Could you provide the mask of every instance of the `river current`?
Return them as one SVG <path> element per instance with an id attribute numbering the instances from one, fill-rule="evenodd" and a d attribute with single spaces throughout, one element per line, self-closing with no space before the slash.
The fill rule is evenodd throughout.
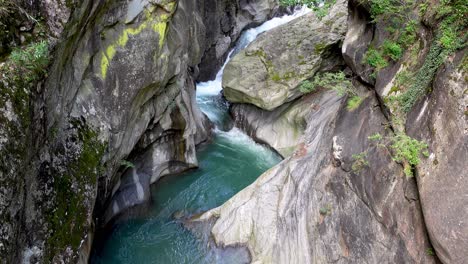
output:
<path id="1" fill-rule="evenodd" d="M 214 132 L 214 140 L 198 149 L 197 154 L 199 162 L 199 168 L 176 176 L 168 176 L 163 178 L 151 187 L 152 195 L 152 202 L 148 213 L 118 223 L 108 235 L 99 251 L 94 253 L 91 259 L 91 263 L 108 264 L 131 263 L 236 263 L 235 259 L 221 259 L 207 247 L 206 243 L 196 237 L 182 225 L 180 221 L 174 218 L 174 214 L 192 215 L 203 212 L 221 205 L 238 192 L 250 184 L 265 171 L 279 162 L 281 158 L 266 147 L 258 144 L 235 127 L 225 132 L 229 122 L 228 105 L 221 95 L 221 83 L 224 65 L 217 75 L 215 80 L 197 84 L 197 103 L 201 109 L 215 125 Z M 309 11 L 304 8 L 291 15 L 271 19 L 258 27 L 250 29 L 244 32 L 230 55 L 231 56 L 244 48 L 261 33 L 280 25 L 288 22 Z"/>

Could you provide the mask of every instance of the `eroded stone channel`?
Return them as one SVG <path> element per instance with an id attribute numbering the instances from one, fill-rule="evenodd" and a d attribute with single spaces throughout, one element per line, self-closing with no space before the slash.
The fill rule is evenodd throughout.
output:
<path id="1" fill-rule="evenodd" d="M 244 256 L 239 256 L 239 252 L 220 252 L 211 249 L 206 245 L 207 241 L 201 241 L 183 226 L 179 218 L 183 216 L 197 214 L 221 205 L 231 197 L 254 181 L 259 175 L 279 162 L 281 158 L 267 147 L 257 144 L 250 138 L 235 127 L 227 131 L 229 122 L 228 107 L 221 95 L 222 68 L 217 75 L 215 80 L 197 84 L 197 104 L 215 125 L 213 141 L 198 149 L 199 168 L 180 175 L 164 177 L 151 187 L 152 199 L 149 212 L 144 215 L 119 222 L 106 237 L 103 244 L 94 253 L 91 258 L 91 263 L 239 263 Z M 301 9 L 292 15 L 273 19 L 256 28 L 247 30 L 240 39 L 237 46 L 231 53 L 235 53 L 247 46 L 258 34 L 287 22 L 305 13 L 307 9 Z"/>

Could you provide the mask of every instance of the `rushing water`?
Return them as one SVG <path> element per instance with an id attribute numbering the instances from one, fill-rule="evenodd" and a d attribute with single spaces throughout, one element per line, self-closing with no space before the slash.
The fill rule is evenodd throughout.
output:
<path id="1" fill-rule="evenodd" d="M 213 141 L 199 150 L 197 154 L 200 168 L 180 175 L 165 177 L 152 187 L 152 205 L 148 214 L 118 224 L 106 240 L 101 250 L 95 253 L 91 259 L 91 263 L 236 263 L 236 259 L 220 258 L 208 249 L 205 243 L 200 242 L 192 233 L 184 228 L 180 222 L 174 219 L 174 214 L 183 214 L 188 215 L 202 212 L 218 206 L 251 183 L 262 173 L 279 162 L 280 158 L 266 147 L 257 144 L 251 139 L 236 128 L 227 131 L 223 131 L 229 121 L 227 104 L 220 95 L 223 67 L 217 75 L 215 80 L 197 84 L 197 102 L 202 110 L 216 126 Z M 273 19 L 256 28 L 247 30 L 241 37 L 235 50 L 230 53 L 235 53 L 244 48 L 259 34 L 274 27 L 285 23 L 306 12 L 305 8 L 292 15 Z"/>

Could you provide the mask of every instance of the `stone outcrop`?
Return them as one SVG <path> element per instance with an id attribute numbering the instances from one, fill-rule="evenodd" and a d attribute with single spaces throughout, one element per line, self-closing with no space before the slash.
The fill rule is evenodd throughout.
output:
<path id="1" fill-rule="evenodd" d="M 9 195 L 1 198 L 2 222 L 0 251 L 4 262 L 86 262 L 93 240 L 94 228 L 102 226 L 124 210 L 148 199 L 149 184 L 168 174 L 176 173 L 197 166 L 195 146 L 209 138 L 210 124 L 195 104 L 194 81 L 204 74 L 208 76 L 217 66 L 205 69 L 215 46 L 217 60 L 222 60 L 225 52 L 239 36 L 243 29 L 261 22 L 274 14 L 277 3 L 271 0 L 246 1 L 117 1 L 94 1 L 86 0 L 76 4 L 70 21 L 65 27 L 61 42 L 54 48 L 55 59 L 49 71 L 47 80 L 38 84 L 25 101 L 25 116 L 31 116 L 23 129 L 25 135 L 13 143 L 30 147 L 17 154 L 23 158 L 11 166 L 12 170 L 0 172 L 1 179 L 7 179 Z M 46 10 L 47 24 L 54 38 L 60 35 L 67 9 L 62 10 L 62 1 L 50 1 L 51 8 Z M 13 118 L 19 109 L 1 105 L 2 112 Z"/>
<path id="2" fill-rule="evenodd" d="M 305 96 L 300 99 L 283 105 L 271 111 L 261 109 L 253 105 L 245 104 L 232 104 L 230 111 L 236 125 L 257 141 L 267 144 L 284 157 L 288 156 L 295 150 L 303 135 L 306 125 L 306 118 L 311 111 L 317 106 L 313 103 L 312 96 Z"/>
<path id="3" fill-rule="evenodd" d="M 249 103 L 266 110 L 271 110 L 302 95 L 298 87 L 302 81 L 311 77 L 318 71 L 328 70 L 340 64 L 341 60 L 334 51 L 339 48 L 339 44 L 344 38 L 346 32 L 347 8 L 347 1 L 338 1 L 331 9 L 327 16 L 320 20 L 312 13 L 307 14 L 287 24 L 273 29 L 266 34 L 261 35 L 244 50 L 231 59 L 224 70 L 223 81 L 223 89 L 225 97 L 231 102 L 238 103 Z"/>
<path id="4" fill-rule="evenodd" d="M 409 116 L 406 126 L 409 134 L 429 144 L 430 155 L 428 159 L 423 159 L 417 168 L 417 178 L 419 194 L 427 228 L 433 246 L 438 256 L 443 263 L 465 263 L 468 257 L 468 198 L 467 193 L 468 179 L 467 175 L 468 141 L 467 108 L 468 104 L 467 87 L 467 72 L 463 68 L 463 57 L 466 52 L 466 48 L 453 56 L 452 61 L 448 61 L 436 76 L 432 88 L 433 92 L 418 104 Z"/>
<path id="5" fill-rule="evenodd" d="M 466 191 L 467 182 L 465 175 L 468 147 L 466 119 L 466 48 L 447 58 L 434 77 L 422 76 L 432 81 L 431 88 L 423 100 L 419 100 L 408 115 L 395 110 L 389 94 L 405 92 L 398 90 L 398 74 L 406 70 L 416 71 L 427 59 L 435 28 L 418 27 L 416 33 L 419 39 L 411 48 L 421 52 L 416 58 L 413 52 L 404 52 L 399 60 L 386 59 L 389 65 L 377 71 L 364 60 L 370 46 L 379 47 L 388 36 L 385 30 L 387 20 L 370 23 L 369 5 L 350 1 L 347 33 L 340 52 L 353 78 L 354 89 L 364 101 L 354 110 L 346 110 L 346 100 L 330 91 L 319 91 L 307 96 L 312 107 L 305 115 L 306 128 L 299 139 L 293 153 L 223 205 L 195 218 L 193 222 L 215 222 L 210 232 L 217 246 L 245 246 L 251 254 L 252 263 L 440 263 L 463 263 L 467 258 Z M 281 134 L 276 133 L 275 126 L 284 119 L 283 110 L 306 98 L 295 99 L 292 104 L 288 99 L 277 100 L 274 93 L 255 94 L 259 85 L 249 85 L 250 91 L 238 83 L 248 83 L 250 76 L 238 78 L 242 73 L 241 69 L 256 69 L 258 62 L 241 53 L 242 65 L 236 65 L 236 58 L 224 82 L 226 98 L 235 103 L 231 109 L 237 124 L 256 139 L 277 149 Z M 429 155 L 412 168 L 415 178 L 405 177 L 404 162 L 395 162 L 395 133 L 405 133 L 414 138 L 428 143 Z M 274 31 L 263 34 L 259 39 L 273 39 Z M 379 135 L 380 140 L 369 140 L 370 135 Z M 282 57 L 287 57 L 295 51 L 288 51 Z M 436 27 L 437 23 L 433 21 L 429 26 Z M 294 27 L 294 22 L 283 27 Z M 298 82 L 310 77 L 302 76 Z M 247 50 L 255 46 L 255 41 Z"/>
<path id="6" fill-rule="evenodd" d="M 383 125 L 386 121 L 372 92 L 368 92 L 364 101 L 359 108 L 351 112 L 346 109 L 343 99 L 330 90 L 314 94 L 313 102 L 318 107 L 307 116 L 307 128 L 301 143 L 293 155 L 265 173 L 256 181 L 220 207 L 202 215 L 200 219 L 217 219 L 211 232 L 218 246 L 245 245 L 252 255 L 252 263 L 372 263 L 376 262 L 391 263 L 434 263 L 433 258 L 425 253 L 430 244 L 426 235 L 415 181 L 404 176 L 402 166 L 393 161 L 388 149 L 370 141 L 367 137 L 378 132 L 384 135 L 392 132 L 385 129 Z M 365 160 L 356 160 L 353 156 L 362 152 Z"/>

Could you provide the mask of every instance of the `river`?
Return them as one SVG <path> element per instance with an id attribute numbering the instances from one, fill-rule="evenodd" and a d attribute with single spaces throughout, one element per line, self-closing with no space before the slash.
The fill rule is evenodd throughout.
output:
<path id="1" fill-rule="evenodd" d="M 164 177 L 151 187 L 152 195 L 152 204 L 147 214 L 118 223 L 109 234 L 99 252 L 94 252 L 90 263 L 104 264 L 115 263 L 237 263 L 235 257 L 224 256 L 221 258 L 206 245 L 183 226 L 180 221 L 173 218 L 174 214 L 190 215 L 200 213 L 221 205 L 238 192 L 250 184 L 265 171 L 279 162 L 281 158 L 265 146 L 257 144 L 250 138 L 235 127 L 225 132 L 229 122 L 228 105 L 222 97 L 220 93 L 222 89 L 221 83 L 224 66 L 217 75 L 215 80 L 197 84 L 197 102 L 202 111 L 206 114 L 215 125 L 213 141 L 200 147 L 197 152 L 199 163 L 199 168 L 179 175 Z M 246 47 L 259 34 L 289 21 L 309 11 L 304 8 L 291 15 L 271 19 L 258 27 L 247 30 L 243 33 L 231 55 Z"/>

